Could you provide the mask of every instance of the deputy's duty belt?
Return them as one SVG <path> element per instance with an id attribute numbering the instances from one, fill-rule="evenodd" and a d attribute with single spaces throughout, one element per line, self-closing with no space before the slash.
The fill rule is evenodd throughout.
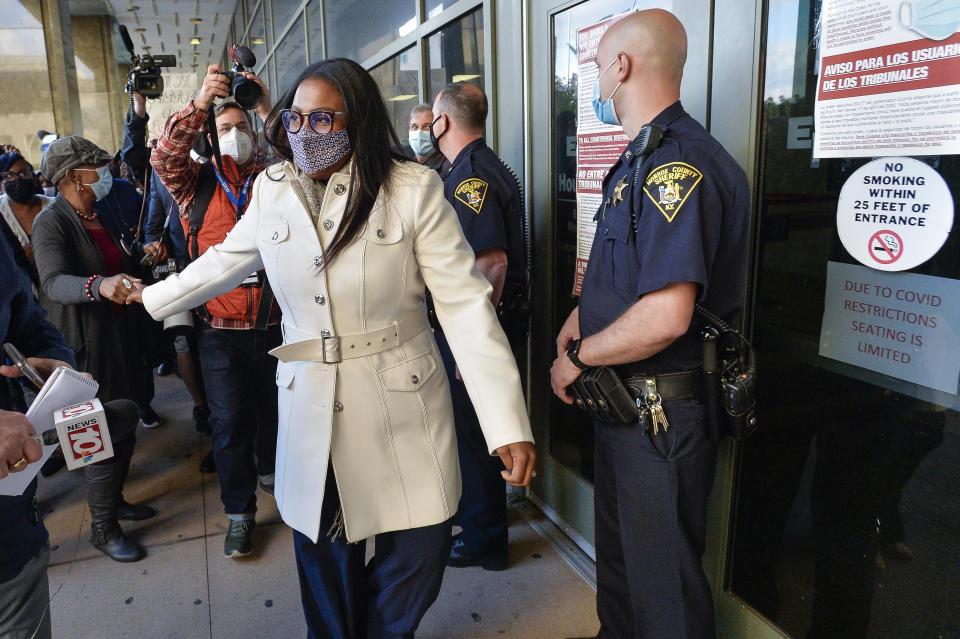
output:
<path id="1" fill-rule="evenodd" d="M 587 368 L 571 387 L 577 406 L 591 414 L 598 421 L 617 424 L 629 424 L 642 423 L 647 431 L 654 435 L 669 428 L 669 424 L 662 406 L 663 401 L 701 398 L 701 374 L 699 370 L 659 374 L 646 374 L 630 372 L 622 378 L 614 368 L 603 366 Z"/>
<path id="2" fill-rule="evenodd" d="M 700 370 L 649 375 L 635 374 L 623 377 L 623 384 L 633 393 L 635 398 L 645 393 L 647 380 L 653 377 L 658 393 L 663 401 L 667 401 L 689 399 L 700 400 L 702 381 Z"/>
<path id="3" fill-rule="evenodd" d="M 326 335 L 319 337 L 291 326 L 285 322 L 282 323 L 285 344 L 268 352 L 284 363 L 296 361 L 311 361 L 329 364 L 339 363 L 344 360 L 372 355 L 395 348 L 429 328 L 425 310 L 421 308 L 418 312 L 396 321 L 383 328 L 362 334 L 342 335 Z"/>

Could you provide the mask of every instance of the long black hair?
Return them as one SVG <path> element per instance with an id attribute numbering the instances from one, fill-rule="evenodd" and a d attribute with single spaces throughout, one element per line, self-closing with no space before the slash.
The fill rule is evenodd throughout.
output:
<path id="1" fill-rule="evenodd" d="M 378 85 L 362 66 L 347 58 L 333 58 L 314 63 L 307 67 L 273 107 L 265 124 L 265 136 L 277 155 L 292 162 L 293 156 L 280 115 L 281 110 L 292 108 L 295 92 L 303 81 L 315 78 L 325 80 L 342 96 L 347 114 L 347 130 L 353 152 L 350 187 L 345 211 L 340 225 L 328 249 L 324 252 L 322 266 L 326 267 L 356 239 L 365 226 L 380 190 L 386 183 L 395 162 L 407 160 L 395 150 L 399 148 L 399 141 L 382 98 Z"/>

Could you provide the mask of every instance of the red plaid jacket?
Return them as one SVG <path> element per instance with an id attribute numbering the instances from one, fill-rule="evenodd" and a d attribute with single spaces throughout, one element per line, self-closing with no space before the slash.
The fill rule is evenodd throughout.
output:
<path id="1" fill-rule="evenodd" d="M 199 108 L 192 101 L 186 107 L 170 116 L 156 148 L 151 155 L 151 165 L 179 207 L 185 237 L 190 241 L 189 212 L 197 191 L 200 165 L 190 157 L 190 152 L 207 116 L 207 110 Z M 254 327 L 255 315 L 261 292 L 259 288 L 239 287 L 208 302 L 205 307 L 210 315 L 208 322 L 213 328 L 230 329 L 250 329 Z M 205 215 L 203 227 L 197 237 L 199 253 L 223 241 L 236 222 L 236 210 L 222 188 L 217 188 Z M 246 176 L 258 173 L 262 164 L 258 161 L 241 174 L 230 156 L 223 156 L 223 175 L 237 193 Z M 271 324 L 278 320 L 279 311 L 275 303 L 271 313 Z"/>

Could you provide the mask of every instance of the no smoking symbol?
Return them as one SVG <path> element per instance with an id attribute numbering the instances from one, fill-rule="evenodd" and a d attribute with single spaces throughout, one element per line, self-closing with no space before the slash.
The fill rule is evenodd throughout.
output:
<path id="1" fill-rule="evenodd" d="M 868 245 L 868 251 L 871 257 L 877 262 L 881 264 L 891 264 L 897 261 L 901 256 L 903 252 L 903 244 L 902 240 L 898 234 L 889 230 L 882 230 L 873 234 L 870 239 Z"/>

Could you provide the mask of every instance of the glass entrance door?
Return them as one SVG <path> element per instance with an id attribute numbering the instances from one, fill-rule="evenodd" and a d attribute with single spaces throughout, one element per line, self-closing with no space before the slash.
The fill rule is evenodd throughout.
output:
<path id="1" fill-rule="evenodd" d="M 942 303 L 916 309 L 906 294 L 920 282 L 960 292 L 960 242 L 956 230 L 932 259 L 895 278 L 890 301 L 869 300 L 861 286 L 859 303 L 871 305 L 866 317 L 849 316 L 835 339 L 857 345 L 872 344 L 877 357 L 858 366 L 821 355 L 828 330 L 824 314 L 838 298 L 829 273 L 876 273 L 856 262 L 839 241 L 836 218 L 840 187 L 871 158 L 813 159 L 812 139 L 821 25 L 819 0 L 780 0 L 769 3 L 766 24 L 766 64 L 760 160 L 760 233 L 753 337 L 760 356 L 760 431 L 743 443 L 737 488 L 728 587 L 731 593 L 792 637 L 831 638 L 960 637 L 960 489 L 960 406 L 955 379 L 947 392 L 912 383 L 893 363 L 908 357 L 954 347 L 958 321 Z M 960 158 L 956 156 L 915 157 L 945 178 L 955 202 L 960 198 Z M 911 313 L 937 331 L 905 330 Z M 921 347 L 912 334 L 924 333 Z"/>

